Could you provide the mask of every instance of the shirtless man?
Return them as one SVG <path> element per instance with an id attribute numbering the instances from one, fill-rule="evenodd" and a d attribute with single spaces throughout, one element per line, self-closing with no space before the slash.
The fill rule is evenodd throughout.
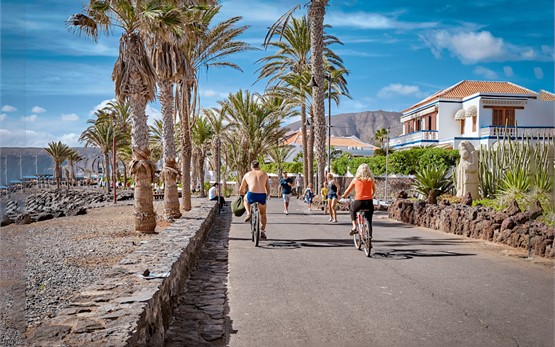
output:
<path id="1" fill-rule="evenodd" d="M 251 218 L 251 214 L 250 203 L 258 202 L 261 219 L 261 239 L 266 241 L 265 229 L 267 220 L 266 215 L 266 199 L 270 192 L 269 179 L 268 175 L 260 169 L 258 161 L 252 161 L 251 166 L 252 170 L 245 174 L 242 180 L 239 190 L 240 194 L 244 194 L 247 190 L 248 185 L 248 191 L 245 196 L 244 202 L 247 215 L 244 221 L 249 222 Z"/>

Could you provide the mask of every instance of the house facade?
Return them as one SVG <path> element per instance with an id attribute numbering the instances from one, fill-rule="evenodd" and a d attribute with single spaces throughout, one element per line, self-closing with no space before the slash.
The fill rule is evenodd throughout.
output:
<path id="1" fill-rule="evenodd" d="M 518 139 L 526 137 L 537 139 L 555 135 L 555 94 L 545 91 L 536 92 L 509 82 L 471 81 L 464 80 L 448 88 L 436 93 L 403 111 L 401 118 L 403 130 L 402 135 L 390 139 L 390 147 L 397 149 L 407 148 L 417 146 L 436 146 L 448 148 L 458 148 L 459 143 L 464 140 L 470 141 L 476 148 L 482 145 L 490 146 L 499 140 L 503 135 Z"/>
<path id="2" fill-rule="evenodd" d="M 371 156 L 377 147 L 364 142 L 354 135 L 346 137 L 337 137 L 332 135 L 330 139 L 331 147 L 336 150 L 340 150 L 351 154 L 356 157 Z M 284 141 L 284 145 L 289 145 L 293 147 L 293 149 L 290 154 L 286 159 L 286 161 L 292 161 L 298 153 L 302 153 L 302 133 L 300 130 L 288 133 Z"/>

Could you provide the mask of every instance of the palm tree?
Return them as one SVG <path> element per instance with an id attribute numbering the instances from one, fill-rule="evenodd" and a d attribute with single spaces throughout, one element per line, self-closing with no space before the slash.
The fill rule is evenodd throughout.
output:
<path id="1" fill-rule="evenodd" d="M 218 169 L 218 160 L 217 156 L 218 148 L 218 144 L 224 139 L 226 139 L 226 131 L 230 124 L 225 123 L 225 118 L 221 110 L 213 108 L 208 109 L 203 109 L 202 113 L 204 117 L 208 120 L 213 131 L 213 133 L 210 150 L 212 158 L 211 163 L 212 170 L 217 171 Z"/>
<path id="2" fill-rule="evenodd" d="M 67 144 L 64 144 L 60 141 L 56 142 L 50 142 L 45 149 L 47 153 L 51 156 L 54 162 L 55 168 L 55 177 L 57 185 L 57 189 L 60 189 L 62 174 L 62 164 L 68 157 L 71 153 L 71 149 L 69 148 Z"/>
<path id="3" fill-rule="evenodd" d="M 210 151 L 213 135 L 213 130 L 209 121 L 204 117 L 198 117 L 193 125 L 191 132 L 191 136 L 193 148 L 193 157 L 196 159 L 194 163 L 195 168 L 194 172 L 197 172 L 197 179 L 201 182 L 200 191 L 200 197 L 205 197 L 204 185 L 203 182 L 205 174 L 204 167 L 205 169 L 205 162 L 209 149 Z"/>
<path id="4" fill-rule="evenodd" d="M 238 173 L 238 179 L 240 180 L 250 167 L 250 162 L 267 154 L 269 149 L 277 143 L 283 137 L 285 132 L 280 126 L 282 120 L 290 111 L 284 103 L 280 104 L 270 97 L 260 95 L 256 94 L 252 94 L 248 91 L 239 90 L 238 92 L 229 95 L 227 100 L 220 102 L 224 114 L 229 123 L 229 138 L 235 139 L 227 144 L 228 160 L 227 164 Z"/>
<path id="5" fill-rule="evenodd" d="M 304 184 L 313 183 L 312 163 L 313 153 L 313 139 L 312 132 L 307 131 L 306 110 L 311 108 L 310 100 L 311 88 L 307 86 L 311 80 L 310 63 L 311 58 L 310 27 L 308 18 L 305 16 L 285 21 L 279 19 L 270 30 L 265 42 L 264 46 L 278 49 L 275 54 L 263 58 L 258 61 L 265 64 L 260 70 L 259 79 L 269 77 L 268 84 L 276 83 L 271 92 L 277 92 L 287 98 L 300 107 L 301 111 L 301 127 L 302 137 Z M 349 96 L 344 77 L 349 72 L 344 68 L 342 59 L 334 53 L 330 46 L 334 44 L 343 44 L 339 39 L 331 35 L 325 35 L 324 40 L 324 59 L 326 67 L 326 75 L 333 76 L 332 82 L 337 92 L 337 96 L 342 95 Z M 334 101 L 338 103 L 340 98 L 334 97 Z M 278 41 L 270 41 L 278 37 Z"/>
<path id="6" fill-rule="evenodd" d="M 387 138 L 389 134 L 389 130 L 384 128 L 381 128 L 376 130 L 374 137 L 375 142 L 379 147 L 384 148 L 384 145 Z"/>
<path id="7" fill-rule="evenodd" d="M 76 150 L 70 148 L 70 152 L 67 158 L 69 166 L 69 179 L 73 185 L 76 181 L 75 170 L 75 164 L 83 160 L 85 158 L 79 154 Z"/>
<path id="8" fill-rule="evenodd" d="M 90 0 L 89 4 L 85 6 L 83 13 L 72 15 L 67 22 L 68 26 L 96 40 L 101 32 L 108 33 L 115 28 L 121 29 L 122 33 L 120 39 L 119 55 L 114 67 L 112 78 L 115 83 L 115 92 L 118 100 L 127 100 L 130 106 L 132 118 L 131 143 L 133 150 L 133 159 L 130 165 L 130 171 L 134 175 L 135 187 L 134 211 L 135 219 L 135 230 L 147 233 L 153 233 L 156 226 L 156 222 L 153 204 L 153 197 L 152 184 L 155 174 L 155 166 L 150 159 L 150 152 L 148 147 L 149 133 L 145 111 L 147 103 L 155 99 L 156 75 L 145 48 L 144 37 L 150 33 L 154 23 L 162 23 L 167 26 L 177 26 L 174 14 L 168 16 L 164 9 L 168 3 L 142 0 Z"/>
<path id="9" fill-rule="evenodd" d="M 287 158 L 291 153 L 295 147 L 288 145 L 284 146 L 280 145 L 277 145 L 270 148 L 268 152 L 268 157 L 272 162 L 276 163 L 277 169 L 277 178 L 281 177 L 284 163 Z"/>
<path id="10" fill-rule="evenodd" d="M 311 0 L 309 11 L 310 29 L 311 47 L 312 51 L 311 58 L 311 69 L 312 75 L 316 82 L 317 86 L 312 89 L 312 105 L 314 113 L 314 130 L 315 138 L 318 179 L 318 186 L 324 181 L 324 172 L 326 155 L 325 154 L 325 142 L 326 138 L 325 129 L 326 124 L 324 110 L 324 85 L 323 81 L 324 73 L 323 57 L 324 43 L 323 24 L 326 6 L 328 5 L 328 0 Z"/>
<path id="11" fill-rule="evenodd" d="M 210 28 L 210 24 L 220 9 L 220 6 L 214 6 L 205 11 L 197 12 L 195 17 L 200 25 L 201 30 L 194 31 L 195 35 L 182 44 L 182 49 L 186 56 L 186 62 L 187 66 L 186 73 L 179 82 L 177 90 L 178 98 L 178 108 L 182 136 L 181 140 L 182 178 L 182 208 L 186 211 L 191 210 L 191 193 L 190 189 L 191 181 L 191 159 L 192 155 L 191 132 L 191 126 L 194 122 L 198 92 L 197 73 L 200 68 L 208 69 L 216 67 L 230 67 L 237 70 L 242 71 L 238 65 L 225 60 L 232 54 L 252 49 L 246 42 L 237 41 L 237 37 L 246 30 L 247 26 L 234 27 L 242 17 L 234 17 L 219 23 Z"/>

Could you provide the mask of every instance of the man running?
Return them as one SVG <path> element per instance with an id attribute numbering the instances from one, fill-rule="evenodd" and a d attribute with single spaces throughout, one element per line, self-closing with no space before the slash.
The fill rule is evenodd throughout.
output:
<path id="1" fill-rule="evenodd" d="M 288 177 L 287 171 L 282 173 L 283 178 L 280 181 L 280 185 L 282 189 L 282 194 L 284 205 L 284 212 L 287 216 L 288 214 L 288 210 L 291 192 L 292 192 L 292 187 L 294 186 L 293 182 L 294 182 L 292 178 Z"/>
<path id="2" fill-rule="evenodd" d="M 259 204 L 259 208 L 261 219 L 261 239 L 266 240 L 267 238 L 265 233 L 266 221 L 267 223 L 266 212 L 267 207 L 266 204 L 267 197 L 270 193 L 269 178 L 267 174 L 260 170 L 259 162 L 255 160 L 251 164 L 251 168 L 252 170 L 245 174 L 242 180 L 239 190 L 240 194 L 244 194 L 247 190 L 248 185 L 248 191 L 245 197 L 244 202 L 247 215 L 244 221 L 249 222 L 251 218 L 251 213 L 250 204 L 256 202 Z"/>

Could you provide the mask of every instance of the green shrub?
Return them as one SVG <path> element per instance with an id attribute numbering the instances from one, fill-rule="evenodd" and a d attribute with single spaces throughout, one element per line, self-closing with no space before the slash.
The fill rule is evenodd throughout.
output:
<path id="1" fill-rule="evenodd" d="M 414 186 L 415 190 L 420 193 L 427 197 L 430 191 L 435 191 L 439 195 L 447 193 L 451 189 L 453 185 L 452 179 L 450 177 L 446 177 L 447 175 L 447 168 L 434 165 L 425 168 L 419 169 L 416 173 L 415 181 Z"/>

